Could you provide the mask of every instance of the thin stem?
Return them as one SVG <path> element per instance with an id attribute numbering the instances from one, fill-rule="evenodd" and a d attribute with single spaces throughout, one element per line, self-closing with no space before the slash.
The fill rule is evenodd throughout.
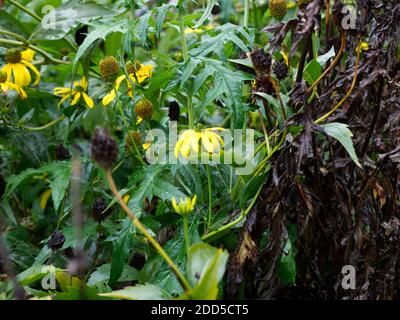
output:
<path id="1" fill-rule="evenodd" d="M 308 92 L 311 92 L 320 82 L 322 80 L 326 77 L 337 64 L 340 60 L 343 54 L 346 44 L 346 36 L 344 31 L 342 31 L 341 40 L 341 46 L 338 53 L 335 58 L 334 60 L 331 64 L 321 75 L 313 84 L 310 88 L 309 86 Z"/>
<path id="2" fill-rule="evenodd" d="M 263 186 L 263 184 L 262 183 L 257 192 L 249 206 L 244 210 L 243 210 L 238 218 L 230 223 L 225 225 L 214 231 L 206 234 L 202 236 L 202 240 L 205 241 L 209 239 L 214 237 L 219 234 L 230 229 L 241 222 L 248 214 L 251 210 L 255 204 L 262 190 Z"/>
<path id="3" fill-rule="evenodd" d="M 46 52 L 40 48 L 31 44 L 25 42 L 12 40 L 1 38 L 0 39 L 0 43 L 18 46 L 22 47 L 26 47 L 30 48 L 35 51 L 39 53 L 44 57 L 51 62 L 59 64 L 69 64 L 69 62 L 68 62 L 54 58 L 51 56 Z"/>
<path id="4" fill-rule="evenodd" d="M 65 119 L 65 117 L 64 115 L 50 122 L 45 125 L 38 127 L 32 127 L 22 126 L 22 128 L 27 130 L 30 131 L 39 131 L 44 130 L 52 126 Z"/>
<path id="5" fill-rule="evenodd" d="M 135 215 L 124 202 L 116 186 L 110 170 L 106 168 L 105 175 L 107 180 L 112 191 L 120 205 L 134 225 L 141 232 L 170 267 L 180 282 L 185 291 L 187 291 L 191 289 L 190 285 L 187 280 L 175 264 L 168 255 L 163 249 L 160 245 L 151 235 L 147 230 L 145 226 L 137 219 Z"/>
<path id="6" fill-rule="evenodd" d="M 183 10 L 179 10 L 179 17 L 178 17 L 180 33 L 182 49 L 182 53 L 184 61 L 185 63 L 189 58 L 187 44 L 185 30 L 184 21 L 184 17 L 181 11 Z"/>
<path id="7" fill-rule="evenodd" d="M 188 255 L 190 248 L 189 229 L 189 226 L 188 215 L 186 214 L 182 216 L 183 220 L 184 236 L 186 248 L 186 252 Z"/>
<path id="8" fill-rule="evenodd" d="M 3 35 L 11 36 L 20 41 L 26 44 L 27 44 L 27 42 L 24 38 L 17 34 L 9 31 L 0 29 L 0 34 L 5 34 Z"/>
<path id="9" fill-rule="evenodd" d="M 212 217 L 212 195 L 211 180 L 211 176 L 210 172 L 209 165 L 206 165 L 207 174 L 208 186 L 208 200 L 209 204 L 208 211 L 208 219 L 207 224 L 208 228 L 210 228 Z"/>
<path id="10" fill-rule="evenodd" d="M 29 15 L 38 21 L 41 21 L 41 17 L 39 16 L 35 13 L 16 1 L 12 0 L 7 0 L 7 1 L 15 6 Z"/>
<path id="11" fill-rule="evenodd" d="M 243 26 L 247 28 L 249 23 L 249 0 L 245 0 L 244 5 L 244 22 Z"/>
<path id="12" fill-rule="evenodd" d="M 343 103 L 349 98 L 352 93 L 355 87 L 357 80 L 359 64 L 360 60 L 361 48 L 361 39 L 357 47 L 357 54 L 354 71 L 354 75 L 352 83 L 350 88 L 346 94 L 341 101 L 340 101 L 328 112 L 314 122 L 314 123 L 318 124 L 325 121 L 328 117 L 334 113 L 339 107 L 343 105 Z"/>
<path id="13" fill-rule="evenodd" d="M 265 138 L 265 141 L 267 149 L 267 154 L 269 154 L 271 150 L 270 147 L 269 138 L 268 133 L 266 129 L 262 114 L 260 110 L 258 110 L 258 115 L 261 123 Z"/>

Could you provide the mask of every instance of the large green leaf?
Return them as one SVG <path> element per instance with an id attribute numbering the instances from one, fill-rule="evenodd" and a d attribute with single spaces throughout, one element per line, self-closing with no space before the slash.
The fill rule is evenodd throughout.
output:
<path id="1" fill-rule="evenodd" d="M 90 276 L 87 283 L 88 286 L 98 286 L 102 284 L 107 284 L 110 280 L 110 276 L 111 264 L 104 264 L 97 268 Z M 122 272 L 118 281 L 134 281 L 140 279 L 140 273 L 134 268 L 124 264 Z"/>
<path id="2" fill-rule="evenodd" d="M 8 198 L 13 191 L 21 184 L 32 177 L 45 174 L 49 174 L 49 179 L 50 181 L 49 186 L 52 190 L 52 197 L 55 209 L 59 209 L 58 208 L 61 202 L 65 198 L 65 193 L 69 186 L 71 170 L 71 163 L 67 161 L 59 161 L 48 164 L 36 169 L 28 169 L 24 171 L 17 175 L 11 176 L 7 181 L 6 197 Z"/>
<path id="3" fill-rule="evenodd" d="M 60 6 L 53 12 L 49 13 L 51 16 L 45 16 L 43 19 L 49 23 L 43 25 L 41 24 L 33 33 L 32 38 L 46 40 L 55 40 L 63 38 L 73 29 L 77 27 L 81 23 L 87 23 L 96 18 L 115 15 L 114 11 L 99 4 L 95 1 L 87 0 L 70 0 Z"/>
<path id="4" fill-rule="evenodd" d="M 109 279 L 111 284 L 115 283 L 121 277 L 124 267 L 124 265 L 127 261 L 129 257 L 131 249 L 132 240 L 132 236 L 129 225 L 123 232 L 119 238 L 114 245 L 114 249 L 112 253 L 112 258 L 111 263 L 110 274 Z"/>
<path id="5" fill-rule="evenodd" d="M 204 243 L 199 243 L 193 245 L 190 249 L 187 265 L 187 275 L 189 280 L 194 287 L 191 292 L 184 296 L 184 297 L 197 300 L 215 300 L 218 296 L 218 285 L 224 275 L 227 261 L 229 256 L 227 252 L 221 249 L 218 249 Z"/>
<path id="6" fill-rule="evenodd" d="M 160 288 L 156 286 L 149 284 L 144 285 L 139 285 L 132 287 L 127 287 L 123 289 L 107 293 L 103 293 L 99 294 L 100 296 L 118 299 L 131 300 L 162 300 L 171 299 L 171 297 L 164 291 Z"/>
<path id="7" fill-rule="evenodd" d="M 74 62 L 75 67 L 79 61 L 88 50 L 91 50 L 92 46 L 99 40 L 105 40 L 108 35 L 112 33 L 124 33 L 128 31 L 129 24 L 127 20 L 124 20 L 115 22 L 110 26 L 109 24 L 93 24 L 94 30 L 88 34 L 84 41 L 79 48 L 76 54 Z"/>
<path id="8" fill-rule="evenodd" d="M 352 160 L 356 163 L 356 165 L 362 168 L 355 151 L 352 140 L 353 135 L 351 131 L 349 129 L 347 124 L 339 123 L 333 122 L 335 123 L 330 123 L 321 125 L 321 126 L 326 133 L 330 136 L 331 136 L 340 142 L 344 147 L 350 156 Z"/>

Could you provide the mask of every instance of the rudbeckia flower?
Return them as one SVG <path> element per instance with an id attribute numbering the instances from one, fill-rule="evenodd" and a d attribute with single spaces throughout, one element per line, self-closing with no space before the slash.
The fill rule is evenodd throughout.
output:
<path id="1" fill-rule="evenodd" d="M 22 87 L 27 86 L 31 83 L 32 78 L 29 69 L 36 75 L 36 79 L 34 85 L 38 84 L 40 80 L 40 74 L 36 67 L 31 63 L 35 55 L 35 51 L 28 49 L 22 52 L 17 49 L 8 49 L 5 55 L 5 59 L 7 63 L 1 70 L 7 73 L 7 82 L 11 82 L 17 85 Z"/>
<path id="2" fill-rule="evenodd" d="M 213 154 L 218 154 L 221 150 L 221 148 L 224 144 L 223 140 L 219 134 L 212 131 L 221 131 L 226 129 L 220 128 L 208 128 L 199 132 L 195 130 L 190 129 L 183 132 L 180 137 L 175 146 L 174 151 L 175 157 L 178 158 L 180 152 L 184 158 L 188 158 L 191 152 L 199 153 L 201 147 L 205 149 L 208 153 Z"/>
<path id="3" fill-rule="evenodd" d="M 131 81 L 136 83 L 136 79 L 139 84 L 145 81 L 146 79 L 151 77 L 153 68 L 152 65 L 147 65 L 139 64 L 139 67 L 137 71 L 126 69 L 129 73 L 130 80 L 128 80 L 127 76 L 123 75 L 117 78 L 115 82 L 115 86 L 102 100 L 103 105 L 105 106 L 109 105 L 112 101 L 114 101 L 117 95 L 117 90 L 119 90 L 121 84 L 126 81 L 128 89 L 128 94 L 131 98 L 133 95 Z"/>
<path id="4" fill-rule="evenodd" d="M 188 198 L 179 200 L 179 204 L 175 198 L 172 199 L 172 205 L 176 213 L 180 214 L 181 215 L 186 215 L 192 212 L 194 209 L 196 202 L 197 197 L 196 195 L 192 198 Z"/>
<path id="5" fill-rule="evenodd" d="M 22 87 L 18 85 L 7 81 L 7 76 L 6 72 L 2 71 L 0 71 L 0 90 L 5 93 L 7 93 L 8 90 L 15 90 L 23 100 L 27 98 L 27 94 L 26 93 Z"/>
<path id="6" fill-rule="evenodd" d="M 88 108 L 92 108 L 94 107 L 94 103 L 92 99 L 86 92 L 88 87 L 88 83 L 85 77 L 84 77 L 79 81 L 75 81 L 73 84 L 73 88 L 68 88 L 60 87 L 54 88 L 54 94 L 62 96 L 62 98 L 59 103 L 59 107 L 64 101 L 71 97 L 73 98 L 71 104 L 71 106 L 76 105 L 82 96 Z"/>

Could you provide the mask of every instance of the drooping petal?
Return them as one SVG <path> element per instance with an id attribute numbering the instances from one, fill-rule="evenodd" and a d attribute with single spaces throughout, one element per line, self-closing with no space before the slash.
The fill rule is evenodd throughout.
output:
<path id="1" fill-rule="evenodd" d="M 40 79 L 40 73 L 34 65 L 29 62 L 22 60 L 21 59 L 21 63 L 28 67 L 28 68 L 32 70 L 36 77 L 34 84 L 35 85 L 37 85 L 39 83 Z"/>
<path id="2" fill-rule="evenodd" d="M 102 104 L 105 106 L 109 105 L 114 99 L 115 101 L 116 95 L 115 89 L 113 89 L 113 90 L 109 92 L 106 96 L 104 96 L 102 100 Z"/>
<path id="3" fill-rule="evenodd" d="M 136 72 L 136 77 L 139 84 L 141 83 L 148 78 L 150 78 L 152 75 L 153 66 L 151 65 L 146 65 L 148 66 L 142 65 L 141 64 L 141 68 Z"/>
<path id="4" fill-rule="evenodd" d="M 126 79 L 126 75 L 123 75 L 119 76 L 116 80 L 116 90 L 119 90 L 119 88 L 121 84 L 123 81 L 124 80 Z"/>
<path id="5" fill-rule="evenodd" d="M 213 153 L 214 151 L 214 146 L 212 142 L 211 142 L 209 137 L 208 132 L 203 132 L 202 135 L 202 144 L 208 153 Z"/>
<path id="6" fill-rule="evenodd" d="M 11 81 L 12 69 L 12 64 L 6 64 L 2 69 L 2 71 L 7 73 L 7 77 L 6 81 L 9 82 Z"/>
<path id="7" fill-rule="evenodd" d="M 94 107 L 94 103 L 93 99 L 84 92 L 82 92 L 82 96 L 83 96 L 85 102 L 89 108 L 93 108 Z"/>
<path id="8" fill-rule="evenodd" d="M 71 97 L 71 94 L 68 94 L 64 95 L 58 104 L 58 107 L 60 107 L 63 103 L 65 101 L 70 97 Z"/>
<path id="9" fill-rule="evenodd" d="M 53 89 L 53 93 L 57 95 L 63 95 L 71 93 L 71 89 L 69 88 L 57 87 Z"/>
<path id="10" fill-rule="evenodd" d="M 13 82 L 18 85 L 21 86 L 28 86 L 31 82 L 31 76 L 26 66 L 21 63 L 14 63 L 16 64 L 12 64 L 12 72 L 14 80 Z"/>
<path id="11" fill-rule="evenodd" d="M 76 105 L 78 102 L 81 96 L 81 93 L 80 92 L 76 92 L 75 94 L 74 92 L 74 97 L 71 103 L 71 106 Z"/>
<path id="12" fill-rule="evenodd" d="M 196 139 L 196 136 L 191 135 L 187 135 L 183 141 L 181 146 L 180 148 L 180 152 L 184 158 L 188 158 L 190 153 L 192 143 L 193 139 Z"/>

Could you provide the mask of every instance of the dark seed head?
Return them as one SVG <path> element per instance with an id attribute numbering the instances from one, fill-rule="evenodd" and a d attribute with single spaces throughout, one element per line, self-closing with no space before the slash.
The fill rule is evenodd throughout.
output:
<path id="1" fill-rule="evenodd" d="M 52 251 L 56 251 L 62 248 L 63 245 L 66 239 L 64 235 L 61 231 L 55 230 L 51 235 L 50 239 L 48 240 L 47 245 Z"/>
<path id="2" fill-rule="evenodd" d="M 169 110 L 168 114 L 170 119 L 170 121 L 179 121 L 180 113 L 180 108 L 179 104 L 175 101 L 171 101 L 169 104 Z"/>
<path id="3" fill-rule="evenodd" d="M 111 214 L 111 210 L 109 210 L 105 211 L 107 207 L 107 205 L 104 199 L 102 198 L 97 198 L 94 202 L 92 206 L 92 215 L 95 220 L 99 222 L 103 221 L 105 218 Z"/>
<path id="4" fill-rule="evenodd" d="M 282 80 L 286 78 L 288 75 L 288 71 L 289 73 L 288 67 L 285 62 L 279 62 L 274 65 L 273 70 L 274 74 L 278 80 Z"/>
<path id="5" fill-rule="evenodd" d="M 135 150 L 135 148 L 133 142 L 135 143 L 138 148 L 140 148 L 141 145 L 142 147 L 142 137 L 140 132 L 138 131 L 131 130 L 126 136 L 125 139 L 125 150 L 129 155 L 129 153 L 133 153 Z"/>
<path id="6" fill-rule="evenodd" d="M 64 146 L 63 144 L 58 144 L 55 149 L 56 159 L 57 160 L 61 161 L 64 160 L 68 160 L 71 158 L 71 154 L 69 152 Z"/>
<path id="7" fill-rule="evenodd" d="M 0 175 L 0 200 L 4 194 L 6 186 L 6 183 L 3 177 L 3 176 Z"/>
<path id="8" fill-rule="evenodd" d="M 9 63 L 13 64 L 14 63 L 18 63 L 21 61 L 22 57 L 21 51 L 18 49 L 12 48 L 14 49 L 8 49 L 6 52 L 5 56 L 5 60 Z"/>
<path id="9" fill-rule="evenodd" d="M 96 161 L 99 165 L 105 169 L 110 169 L 114 165 L 118 158 L 118 144 L 116 140 L 111 137 L 107 129 L 100 128 L 96 129 L 95 133 L 92 139 L 91 150 L 92 157 L 94 161 Z"/>
<path id="10" fill-rule="evenodd" d="M 104 80 L 111 82 L 115 80 L 118 75 L 119 71 L 119 65 L 117 60 L 112 56 L 108 56 L 103 59 L 99 62 L 100 73 Z"/>
<path id="11" fill-rule="evenodd" d="M 273 85 L 269 77 L 263 76 L 259 77 L 257 77 L 256 80 L 255 91 L 264 93 L 269 94 L 273 93 L 274 90 Z"/>
<path id="12" fill-rule="evenodd" d="M 255 69 L 259 72 L 262 73 L 266 73 L 266 74 L 270 72 L 271 64 L 272 59 L 270 55 L 265 53 L 263 49 L 259 48 L 257 48 L 252 51 L 251 55 L 251 59 Z"/>
<path id="13" fill-rule="evenodd" d="M 152 102 L 147 99 L 144 98 L 137 102 L 137 103 L 134 108 L 134 110 L 138 117 L 142 118 L 143 119 L 149 119 L 151 118 L 154 111 L 154 108 Z"/>

